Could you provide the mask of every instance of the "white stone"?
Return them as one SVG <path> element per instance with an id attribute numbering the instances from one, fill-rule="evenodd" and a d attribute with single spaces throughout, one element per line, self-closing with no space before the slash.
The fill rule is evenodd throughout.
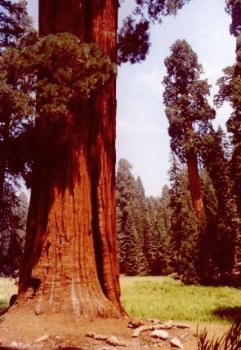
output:
<path id="1" fill-rule="evenodd" d="M 12 341 L 10 345 L 10 347 L 17 348 L 18 348 L 18 343 L 16 341 Z"/>
<path id="2" fill-rule="evenodd" d="M 35 340 L 35 343 L 38 343 L 43 342 L 47 340 L 48 340 L 49 336 L 46 334 L 42 336 Z"/>
<path id="3" fill-rule="evenodd" d="M 121 340 L 120 340 L 115 336 L 109 336 L 111 337 L 107 338 L 106 343 L 113 346 L 121 346 L 126 347 L 127 345 L 127 343 Z"/>
<path id="4" fill-rule="evenodd" d="M 162 330 L 155 330 L 151 333 L 151 337 L 159 338 L 163 340 L 166 340 L 169 336 L 169 335 L 166 331 Z"/>
<path id="5" fill-rule="evenodd" d="M 172 338 L 171 340 L 170 338 L 170 343 L 172 347 L 180 349 L 184 349 L 184 347 L 180 340 L 177 338 Z"/>
<path id="6" fill-rule="evenodd" d="M 181 329 L 185 329 L 190 328 L 190 326 L 186 324 L 182 323 L 174 323 L 174 326 Z"/>

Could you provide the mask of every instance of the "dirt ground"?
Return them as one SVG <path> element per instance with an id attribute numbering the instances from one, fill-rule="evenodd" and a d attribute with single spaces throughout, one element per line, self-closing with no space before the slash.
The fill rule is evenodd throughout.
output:
<path id="1" fill-rule="evenodd" d="M 132 350 L 148 350 L 171 349 L 170 339 L 174 337 L 178 338 L 181 342 L 185 350 L 193 350 L 197 349 L 197 325 L 200 330 L 206 327 L 210 333 L 211 337 L 214 333 L 220 337 L 228 328 L 229 326 L 204 324 L 186 323 L 190 328 L 181 329 L 176 327 L 166 330 L 169 336 L 167 340 L 160 340 L 151 337 L 151 331 L 142 332 L 137 338 L 132 337 L 134 329 L 128 327 L 130 320 L 129 318 L 115 319 L 100 319 L 92 321 L 91 320 L 65 315 L 42 315 L 36 316 L 31 311 L 23 313 L 16 308 L 4 314 L 0 319 L 0 350 L 15 349 L 52 350 L 56 349 L 71 350 L 117 350 L 121 349 Z M 145 325 L 153 325 L 151 321 L 141 321 Z M 94 339 L 93 336 L 97 336 L 101 335 L 100 340 Z M 88 337 L 86 333 L 92 333 Z"/>
<path id="2" fill-rule="evenodd" d="M 206 326 L 211 336 L 215 333 L 219 337 L 226 331 L 228 327 L 222 325 L 198 324 L 185 322 L 190 328 L 174 328 L 166 330 L 169 336 L 167 340 L 156 339 L 151 337 L 151 331 L 144 331 L 136 338 L 132 337 L 134 329 L 128 327 L 130 320 L 128 317 L 121 319 L 91 320 L 65 315 L 42 315 L 38 316 L 34 315 L 32 311 L 28 311 L 23 314 L 17 307 L 3 315 L 0 319 L 0 349 L 17 349 L 50 350 L 54 349 L 77 350 L 111 350 L 115 349 L 140 350 L 144 350 L 171 349 L 170 339 L 174 337 L 180 340 L 185 350 L 193 350 L 197 349 L 197 325 L 201 331 Z M 142 324 L 149 325 L 154 324 L 150 321 L 142 320 Z M 102 339 L 94 339 L 93 336 L 98 338 Z"/>

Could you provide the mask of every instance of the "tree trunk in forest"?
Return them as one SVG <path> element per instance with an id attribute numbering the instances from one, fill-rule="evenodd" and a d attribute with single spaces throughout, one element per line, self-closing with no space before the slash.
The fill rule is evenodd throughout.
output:
<path id="1" fill-rule="evenodd" d="M 0 215 L 4 215 L 4 189 L 5 181 L 7 166 L 7 159 L 9 140 L 9 136 L 8 132 L 9 128 L 9 122 L 6 122 L 6 125 L 2 127 L 2 131 L 1 134 L 2 140 L 0 146 Z"/>
<path id="2" fill-rule="evenodd" d="M 199 174 L 198 169 L 197 157 L 194 151 L 190 150 L 187 154 L 186 158 L 187 160 L 188 173 L 190 190 L 193 205 L 196 216 L 199 223 L 203 222 L 202 221 L 203 211 L 203 204 L 201 191 L 201 187 Z"/>
<path id="3" fill-rule="evenodd" d="M 28 218 L 26 244 L 23 265 L 20 276 L 18 303 L 21 307 L 26 301 L 30 289 L 33 299 L 27 302 L 34 308 L 36 314 L 65 312 L 92 317 L 119 317 L 125 313 L 120 303 L 120 294 L 116 248 L 115 213 L 115 133 L 116 99 L 115 82 L 114 80 L 87 102 L 79 102 L 69 116 L 68 123 L 59 124 L 49 123 L 44 125 L 40 118 L 37 125 L 36 150 L 30 206 Z M 77 35 L 84 42 L 96 42 L 105 54 L 109 55 L 114 62 L 116 58 L 116 37 L 118 0 L 98 0 L 94 1 L 82 0 L 39 0 L 39 13 L 40 35 L 67 31 Z"/>

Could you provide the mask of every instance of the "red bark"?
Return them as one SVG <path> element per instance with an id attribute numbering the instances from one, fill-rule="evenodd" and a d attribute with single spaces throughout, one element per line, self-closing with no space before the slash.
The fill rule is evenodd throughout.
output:
<path id="1" fill-rule="evenodd" d="M 202 219 L 203 209 L 203 205 L 200 180 L 198 169 L 197 157 L 194 151 L 189 151 L 187 154 L 187 162 L 189 181 L 190 191 L 193 205 L 195 213 L 199 223 Z"/>
<path id="2" fill-rule="evenodd" d="M 68 124 L 43 125 L 40 118 L 37 127 L 38 136 L 37 141 L 36 161 L 34 167 L 33 181 L 28 221 L 25 254 L 20 279 L 18 302 L 20 307 L 27 301 L 28 291 L 32 288 L 32 304 L 36 314 L 44 312 L 65 312 L 94 317 L 120 317 L 124 312 L 119 300 L 120 294 L 116 248 L 115 215 L 115 117 L 116 109 L 115 82 L 114 80 L 87 103 L 78 103 L 69 117 Z M 112 60 L 116 60 L 117 0 L 98 0 L 94 1 L 82 0 L 40 0 L 40 35 L 68 31 L 79 36 L 81 40 L 88 42 L 96 42 L 105 53 L 111 56 Z"/>

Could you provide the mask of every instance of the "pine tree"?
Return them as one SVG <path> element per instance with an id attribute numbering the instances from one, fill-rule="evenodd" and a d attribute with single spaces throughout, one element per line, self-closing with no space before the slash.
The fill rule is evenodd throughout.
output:
<path id="1" fill-rule="evenodd" d="M 200 271 L 201 282 L 205 284 L 219 283 L 220 278 L 219 273 L 219 265 L 218 263 L 221 252 L 219 252 L 218 241 L 218 221 L 219 217 L 218 208 L 218 200 L 216 194 L 216 192 L 211 179 L 206 170 L 202 170 L 201 175 L 201 181 L 204 207 L 205 211 L 205 218 L 206 222 L 205 229 L 204 233 L 201 239 L 200 250 L 200 258 L 202 262 L 201 266 Z"/>
<path id="2" fill-rule="evenodd" d="M 235 264 L 236 246 L 238 238 L 240 234 L 240 224 L 234 194 L 234 190 L 232 178 L 230 172 L 230 168 L 228 159 L 226 159 L 223 147 L 224 142 L 223 141 L 224 136 L 223 132 L 220 128 L 217 132 L 211 131 L 208 136 L 208 141 L 206 149 L 203 154 L 205 168 L 212 180 L 212 184 L 214 188 L 217 199 L 217 212 L 218 216 L 217 221 L 217 239 L 215 244 L 217 248 L 216 262 L 219 270 L 222 279 L 226 274 L 230 274 Z"/>
<path id="3" fill-rule="evenodd" d="M 163 265 L 163 269 L 162 274 L 168 274 L 173 272 L 172 264 L 173 262 L 174 250 L 171 237 L 172 237 L 171 228 L 172 213 L 170 205 L 171 203 L 171 199 L 170 190 L 166 184 L 162 190 L 162 195 L 158 203 L 158 223 L 160 233 L 161 245 L 161 251 L 163 259 L 164 264 Z"/>
<path id="4" fill-rule="evenodd" d="M 241 212 L 241 188 L 240 184 L 241 180 L 240 161 L 241 136 L 240 130 L 241 120 L 241 114 L 240 110 L 241 102 L 241 96 L 240 92 L 241 86 L 241 59 L 240 55 L 241 51 L 241 35 L 237 37 L 236 50 L 236 62 L 233 66 L 227 67 L 223 70 L 224 74 L 225 75 L 218 80 L 219 91 L 215 98 L 215 103 L 219 108 L 225 101 L 229 102 L 233 110 L 229 119 L 227 122 L 227 127 L 228 131 L 232 134 L 233 154 L 232 159 L 232 172 L 234 183 L 234 190 L 236 195 L 239 212 Z"/>
<path id="5" fill-rule="evenodd" d="M 171 222 L 171 231 L 173 251 L 175 255 L 173 259 L 174 261 L 174 268 L 181 276 L 182 280 L 186 283 L 196 283 L 200 281 L 200 271 L 201 267 L 200 256 L 200 244 L 201 240 L 198 222 L 194 211 L 188 186 L 187 172 L 183 170 L 178 164 L 177 160 L 174 156 L 170 174 L 171 187 L 170 192 L 171 197 L 170 206 L 172 211 Z"/>
<path id="6" fill-rule="evenodd" d="M 135 200 L 136 190 L 134 177 L 131 173 L 131 165 L 126 159 L 122 159 L 119 161 L 116 180 L 117 200 L 117 233 L 118 247 L 120 267 L 120 272 L 129 275 L 133 275 L 138 274 L 138 234 L 135 225 L 136 224 L 133 215 L 133 203 Z"/>
<path id="7" fill-rule="evenodd" d="M 22 243 L 23 239 L 23 233 L 19 234 L 19 228 L 21 219 L 20 215 L 17 211 L 18 206 L 21 206 L 21 200 L 18 195 L 19 189 L 19 175 L 25 175 L 25 160 L 21 153 L 18 140 L 26 131 L 29 126 L 28 112 L 29 112 L 27 93 L 20 92 L 21 78 L 16 69 L 16 52 L 21 40 L 32 33 L 31 21 L 27 14 L 25 1 L 20 3 L 4 0 L 0 0 L 0 107 L 0 205 L 0 238 L 1 242 L 5 242 L 5 249 L 2 250 L 2 254 L 0 266 L 0 272 L 11 274 L 14 270 L 18 269 L 23 251 Z M 25 92 L 26 92 L 28 84 L 26 78 L 25 83 Z M 21 226 L 25 226 L 24 222 Z"/>
<path id="8" fill-rule="evenodd" d="M 149 265 L 149 273 L 152 275 L 158 275 L 165 274 L 167 269 L 166 252 L 166 232 L 163 220 L 162 219 L 160 209 L 160 200 L 161 199 L 157 198 L 150 197 L 146 199 L 148 211 L 149 230 L 146 236 L 145 250 L 147 258 Z"/>
<path id="9" fill-rule="evenodd" d="M 218 107 L 222 105 L 225 101 L 229 102 L 233 110 L 229 119 L 227 122 L 227 129 L 232 135 L 232 142 L 233 150 L 231 162 L 231 172 L 233 183 L 233 191 L 236 197 L 236 203 L 238 211 L 239 222 L 237 222 L 237 216 L 229 219 L 233 221 L 233 226 L 239 227 L 237 232 L 236 247 L 239 256 L 237 261 L 240 265 L 240 258 L 241 234 L 240 228 L 241 218 L 241 188 L 240 184 L 241 180 L 241 168 L 240 164 L 241 160 L 240 152 L 241 146 L 241 132 L 240 134 L 241 116 L 240 110 L 241 102 L 241 96 L 240 92 L 241 84 L 241 59 L 240 55 L 241 51 L 241 35 L 238 35 L 236 43 L 236 62 L 233 66 L 227 67 L 223 70 L 224 74 L 225 75 L 218 80 L 219 91 L 215 98 L 215 102 Z M 234 208 L 233 202 L 231 204 L 230 208 Z M 239 25 L 236 30 L 240 30 Z"/>
<path id="10" fill-rule="evenodd" d="M 147 260 L 144 254 L 144 235 L 143 230 L 146 213 L 144 189 L 139 177 L 137 182 L 131 172 L 132 165 L 125 159 L 121 159 L 118 166 L 116 182 L 117 196 L 117 236 L 120 267 L 120 272 L 129 275 L 142 275 L 148 272 Z"/>

